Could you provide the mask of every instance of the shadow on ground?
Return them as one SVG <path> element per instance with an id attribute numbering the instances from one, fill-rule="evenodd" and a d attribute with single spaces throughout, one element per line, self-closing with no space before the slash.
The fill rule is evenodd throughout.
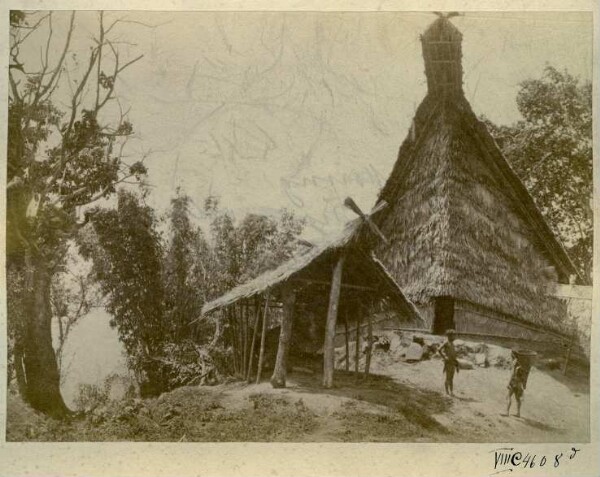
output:
<path id="1" fill-rule="evenodd" d="M 360 375 L 358 379 L 354 373 L 336 370 L 334 387 L 330 389 L 323 388 L 321 382 L 322 376 L 318 374 L 312 375 L 308 374 L 294 373 L 293 379 L 298 386 L 297 391 L 315 394 L 326 394 L 345 397 L 389 408 L 391 412 L 398 413 L 414 428 L 422 431 L 446 434 L 448 430 L 435 419 L 434 415 L 447 411 L 452 405 L 451 399 L 439 393 L 425 390 L 396 382 L 390 377 L 378 375 L 370 375 L 366 377 Z M 345 415 L 345 419 L 351 416 Z"/>

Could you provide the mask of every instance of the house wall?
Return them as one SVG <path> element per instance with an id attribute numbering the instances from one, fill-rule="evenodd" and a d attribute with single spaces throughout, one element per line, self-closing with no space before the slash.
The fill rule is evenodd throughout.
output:
<path id="1" fill-rule="evenodd" d="M 454 321 L 456 330 L 458 334 L 467 335 L 465 334 L 474 335 L 513 339 L 533 343 L 537 342 L 541 343 L 558 344 L 564 343 L 566 338 L 558 334 L 550 332 L 528 324 L 520 322 L 509 316 L 466 302 L 456 301 L 455 306 Z"/>

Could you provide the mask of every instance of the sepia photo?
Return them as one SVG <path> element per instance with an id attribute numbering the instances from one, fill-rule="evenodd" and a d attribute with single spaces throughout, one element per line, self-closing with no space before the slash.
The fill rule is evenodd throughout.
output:
<path id="1" fill-rule="evenodd" d="M 593 16 L 591 11 L 254 11 L 10 10 L 7 68 L 5 261 L 6 301 L 6 442 L 401 443 L 565 443 L 564 460 L 578 460 L 576 443 L 591 443 L 594 430 L 592 322 L 593 248 Z M 482 475 L 520 470 L 509 450 L 501 450 Z M 553 458 L 538 453 L 529 468 Z"/>

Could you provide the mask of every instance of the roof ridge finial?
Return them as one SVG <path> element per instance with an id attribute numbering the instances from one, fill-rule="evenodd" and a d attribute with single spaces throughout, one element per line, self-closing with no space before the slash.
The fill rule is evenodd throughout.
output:
<path id="1" fill-rule="evenodd" d="M 433 12 L 438 18 L 426 30 L 421 36 L 428 88 L 430 94 L 438 96 L 446 96 L 462 93 L 462 35 L 456 26 L 447 19 L 461 15 L 457 12 Z"/>
<path id="2" fill-rule="evenodd" d="M 462 16 L 462 14 L 458 12 L 455 11 L 446 13 L 444 15 L 444 12 L 434 11 L 433 13 L 440 18 L 445 19 L 449 19 L 458 16 Z"/>

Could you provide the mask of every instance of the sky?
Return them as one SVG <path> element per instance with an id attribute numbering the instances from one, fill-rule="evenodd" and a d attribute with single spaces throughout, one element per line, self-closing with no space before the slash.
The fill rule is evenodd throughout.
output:
<path id="1" fill-rule="evenodd" d="M 178 186 L 193 198 L 193 216 L 201 222 L 203 201 L 210 193 L 219 196 L 222 204 L 238 218 L 249 212 L 276 214 L 284 207 L 307 219 L 306 237 L 316 239 L 340 228 L 353 214 L 341 205 L 345 196 L 351 196 L 368 212 L 392 168 L 399 146 L 407 133 L 414 111 L 427 92 L 419 36 L 436 17 L 431 13 L 394 12 L 344 13 L 280 12 L 106 12 L 105 22 L 122 19 L 112 33 L 123 58 L 144 57 L 122 73 L 116 89 L 122 109 L 127 110 L 136 134 L 125 150 L 131 163 L 145 155 L 151 189 L 150 204 L 164 211 Z M 476 113 L 504 125 L 520 118 L 515 101 L 520 81 L 540 76 L 545 64 L 551 64 L 589 81 L 592 74 L 592 17 L 586 13 L 547 12 L 487 13 L 469 12 L 451 21 L 463 32 L 464 92 Z M 74 51 L 69 64 L 73 79 L 83 64 L 99 21 L 97 12 L 77 12 Z M 54 12 L 53 19 L 56 54 L 65 30 L 68 12 Z M 27 54 L 32 63 L 39 55 L 40 39 L 32 38 Z M 117 112 L 115 103 L 105 118 Z"/>

